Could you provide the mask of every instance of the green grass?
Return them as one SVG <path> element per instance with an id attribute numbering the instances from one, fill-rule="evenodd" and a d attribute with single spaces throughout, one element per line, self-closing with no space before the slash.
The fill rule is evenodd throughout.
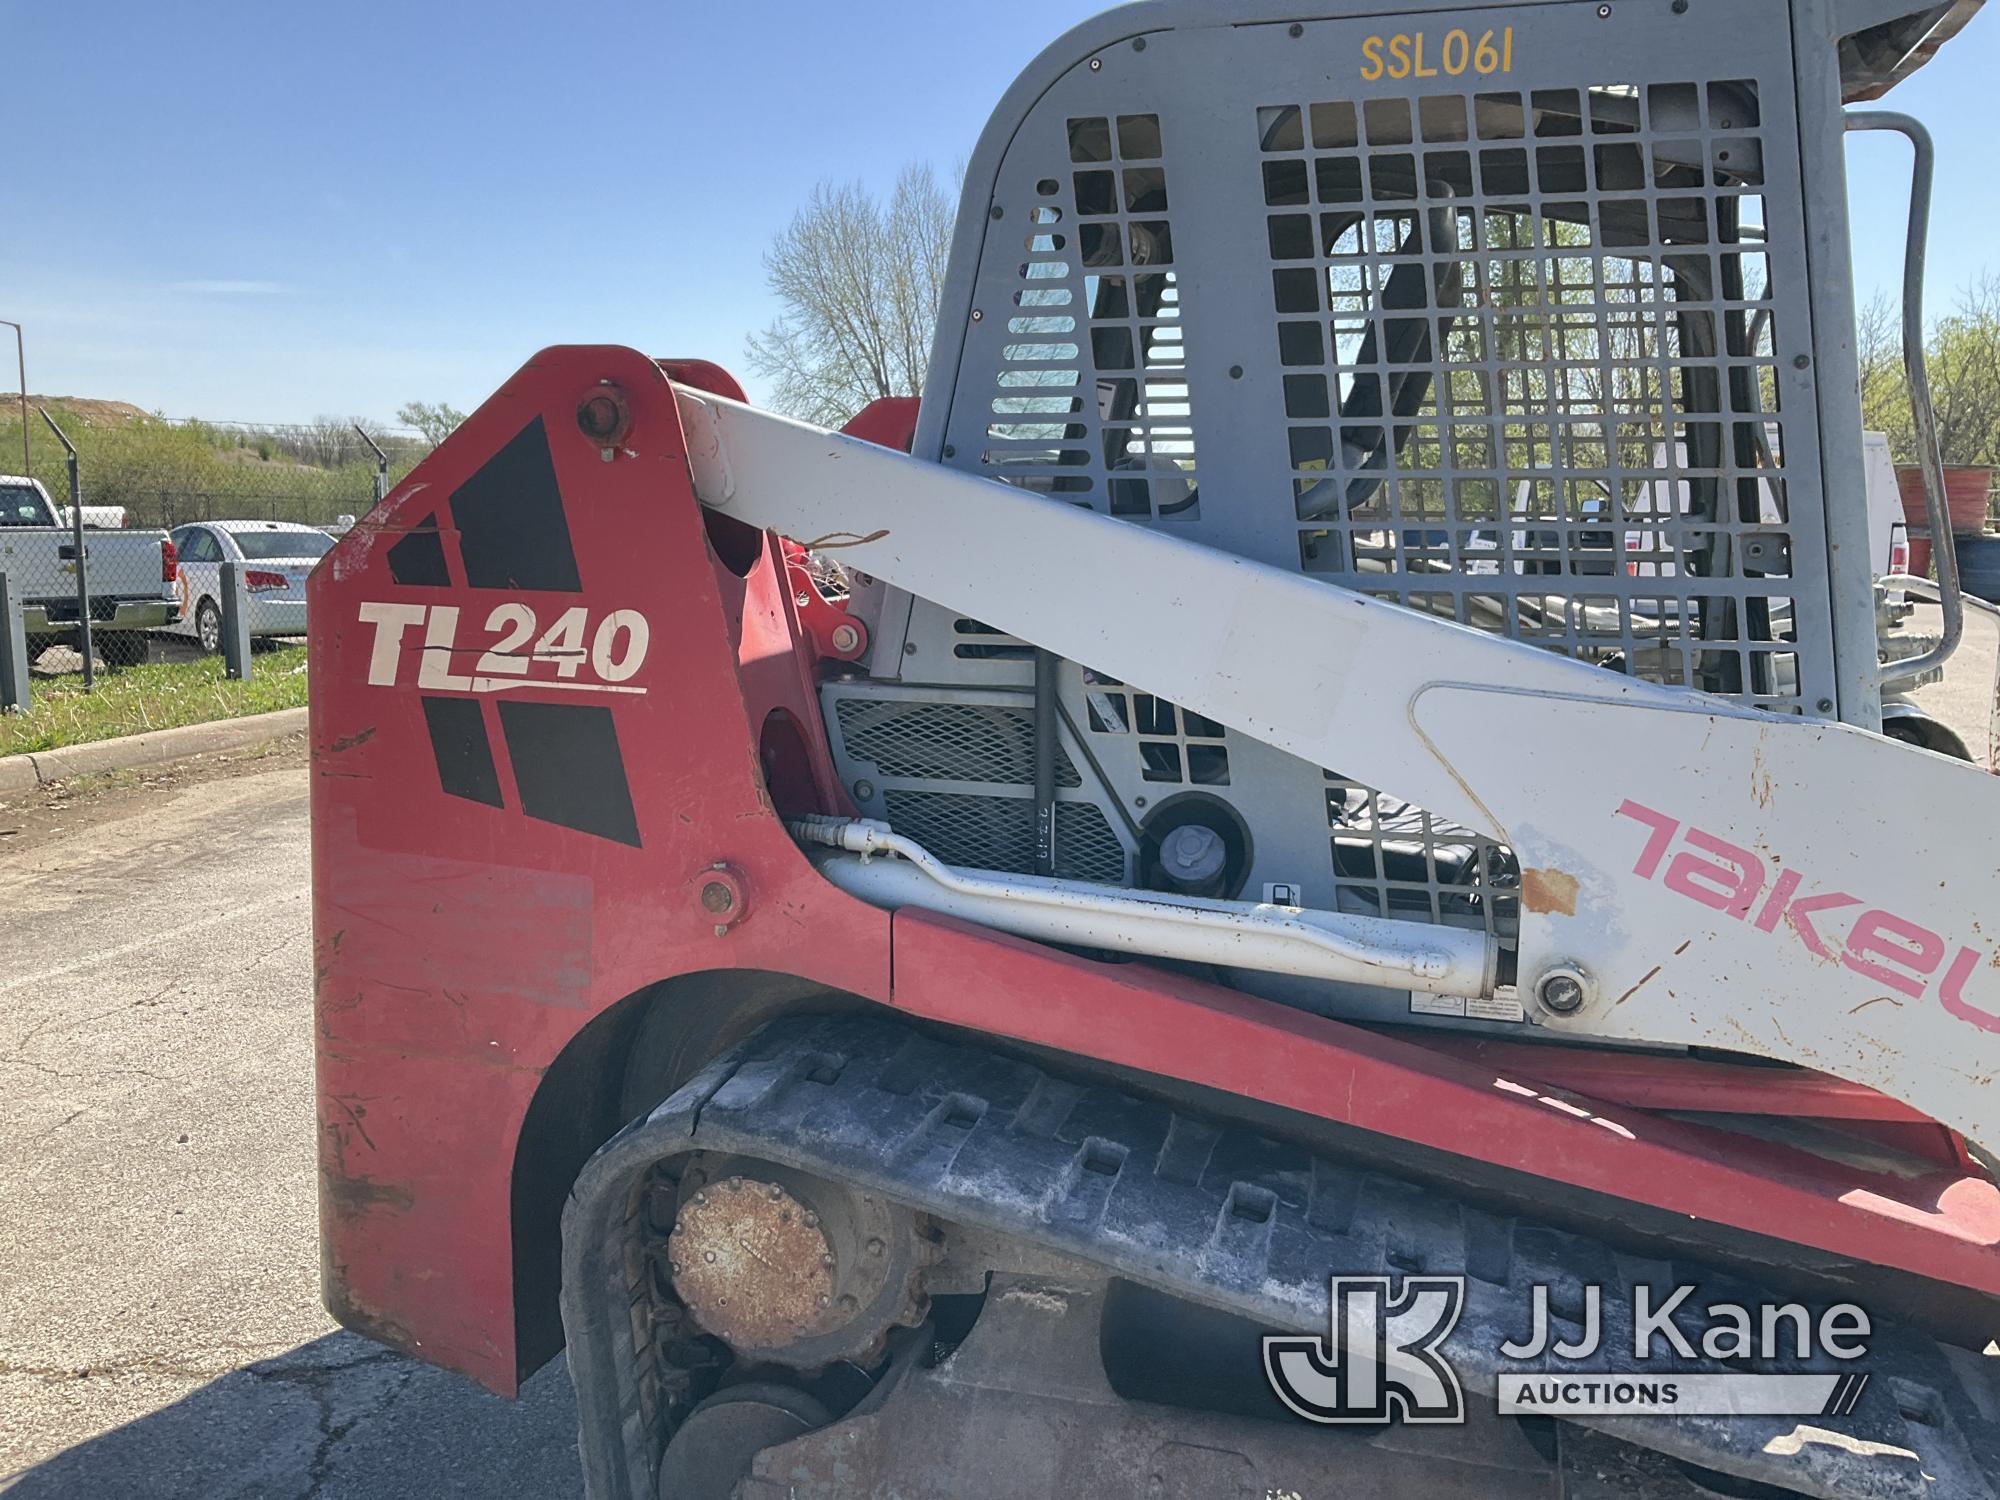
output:
<path id="1" fill-rule="evenodd" d="M 306 675 L 300 670 L 306 655 L 303 646 L 256 652 L 250 681 L 227 681 L 220 656 L 185 662 L 155 662 L 117 672 L 98 672 L 96 692 L 85 693 L 80 674 L 34 681 L 28 713 L 0 715 L 0 756 L 39 751 L 142 732 L 299 707 L 307 701 Z"/>

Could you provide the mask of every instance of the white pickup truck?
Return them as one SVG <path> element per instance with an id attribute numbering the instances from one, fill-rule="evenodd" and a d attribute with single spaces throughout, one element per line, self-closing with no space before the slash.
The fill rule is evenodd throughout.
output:
<path id="1" fill-rule="evenodd" d="M 111 668 L 134 665 L 147 659 L 148 630 L 177 621 L 181 609 L 176 589 L 177 557 L 165 532 L 86 529 L 83 537 L 94 651 Z M 33 478 L 0 474 L 0 564 L 21 604 L 30 662 L 53 644 L 80 644 L 76 539 L 70 527 L 61 524 L 44 488 Z"/>

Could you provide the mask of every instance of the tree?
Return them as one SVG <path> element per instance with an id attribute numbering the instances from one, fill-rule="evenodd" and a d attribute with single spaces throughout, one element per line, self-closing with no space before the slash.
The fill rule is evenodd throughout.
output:
<path id="1" fill-rule="evenodd" d="M 1982 467 L 2000 466 L 2000 276 L 1989 272 L 1964 289 L 1951 313 L 1934 323 L 1925 340 L 1926 361 L 1941 446 L 1946 464 Z M 1857 346 L 1864 425 L 1887 434 L 1899 462 L 1916 462 L 1909 398 L 1902 364 L 1900 320 L 1886 298 L 1878 297 L 1861 310 L 1857 320 Z"/>
<path id="2" fill-rule="evenodd" d="M 432 404 L 414 401 L 402 405 L 395 414 L 399 424 L 417 429 L 431 447 L 436 447 L 467 419 L 465 414 L 444 403 Z"/>
<path id="3" fill-rule="evenodd" d="M 953 222 L 952 204 L 928 164 L 904 168 L 884 205 L 858 184 L 820 184 L 764 256 L 767 281 L 784 310 L 765 331 L 747 340 L 750 368 L 771 381 L 774 408 L 826 426 L 843 423 L 871 401 L 886 396 L 920 394 L 938 312 Z"/>

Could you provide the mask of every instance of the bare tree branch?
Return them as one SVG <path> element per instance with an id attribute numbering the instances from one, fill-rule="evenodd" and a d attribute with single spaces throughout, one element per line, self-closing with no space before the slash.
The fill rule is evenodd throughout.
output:
<path id="1" fill-rule="evenodd" d="M 773 383 L 773 407 L 823 425 L 840 425 L 874 399 L 921 392 L 937 315 L 953 222 L 952 205 L 928 164 L 905 167 L 884 205 L 858 184 L 822 184 L 776 239 L 764 259 L 768 283 L 783 305 L 779 319 L 746 342 L 750 366 Z"/>

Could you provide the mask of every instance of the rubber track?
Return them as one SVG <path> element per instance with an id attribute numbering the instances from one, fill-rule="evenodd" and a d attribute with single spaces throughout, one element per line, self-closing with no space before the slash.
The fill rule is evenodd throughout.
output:
<path id="1" fill-rule="evenodd" d="M 1631 1287 L 1646 1282 L 1659 1300 L 1685 1282 L 1701 1288 L 1686 1306 L 1767 1301 L 1755 1287 L 1706 1267 L 1631 1258 L 1585 1236 L 1482 1212 L 1441 1193 L 1099 1084 L 1067 1081 L 1017 1059 L 924 1036 L 889 1020 L 867 1016 L 779 1022 L 722 1057 L 652 1113 L 609 1141 L 580 1175 L 564 1217 L 564 1313 L 581 1417 L 587 1492 L 597 1500 L 624 1500 L 652 1464 L 657 1387 L 640 1392 L 665 1331 L 649 1328 L 638 1245 L 644 1182 L 663 1159 L 696 1150 L 747 1154 L 863 1186 L 945 1220 L 1003 1232 L 1189 1300 L 1233 1312 L 1274 1331 L 1325 1332 L 1329 1274 L 1467 1275 L 1466 1311 L 1445 1349 L 1468 1388 L 1492 1392 L 1499 1343 L 1525 1333 L 1532 1285 L 1603 1284 L 1606 1328 L 1596 1370 L 1630 1352 Z M 1577 1419 L 1614 1437 L 1709 1468 L 1825 1500 L 2000 1500 L 2000 1363 L 1877 1320 L 1862 1367 L 1871 1375 L 1859 1407 L 1848 1417 L 1714 1419 L 1688 1416 Z M 1777 1369 L 1853 1369 L 1827 1361 Z"/>

